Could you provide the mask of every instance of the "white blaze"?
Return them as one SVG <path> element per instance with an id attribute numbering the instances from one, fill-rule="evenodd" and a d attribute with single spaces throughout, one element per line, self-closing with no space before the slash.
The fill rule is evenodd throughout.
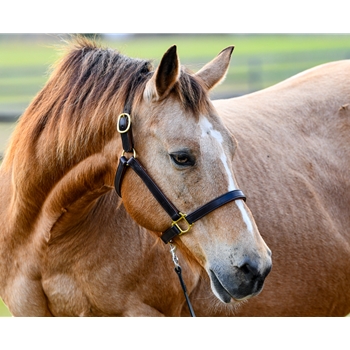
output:
<path id="1" fill-rule="evenodd" d="M 228 191 L 236 190 L 237 188 L 230 168 L 229 167 L 227 157 L 224 151 L 223 143 L 224 141 L 222 136 L 220 132 L 213 129 L 213 126 L 206 117 L 201 116 L 199 124 L 202 131 L 201 138 L 210 137 L 217 143 L 219 147 L 218 147 L 221 151 L 220 155 L 220 159 L 222 162 L 227 175 L 228 181 Z M 244 205 L 243 200 L 236 200 L 235 202 L 239 209 L 241 213 L 243 220 L 245 223 L 249 232 L 253 232 L 253 226 L 249 216 L 246 210 Z"/>

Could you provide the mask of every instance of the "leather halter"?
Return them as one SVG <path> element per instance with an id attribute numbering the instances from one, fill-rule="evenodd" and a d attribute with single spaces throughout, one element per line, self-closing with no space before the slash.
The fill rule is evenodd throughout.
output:
<path id="1" fill-rule="evenodd" d="M 152 179 L 144 168 L 136 158 L 136 154 L 133 141 L 130 112 L 130 108 L 125 108 L 125 112 L 120 115 L 118 119 L 117 130 L 121 135 L 123 147 L 123 153 L 120 159 L 115 178 L 115 190 L 121 198 L 121 184 L 127 168 L 133 169 L 137 175 L 141 178 L 152 194 L 159 203 L 168 214 L 172 220 L 171 227 L 162 233 L 161 238 L 164 243 L 171 242 L 177 235 L 181 235 L 188 232 L 196 221 L 218 208 L 232 201 L 240 199 L 245 201 L 246 198 L 242 191 L 237 189 L 229 192 L 216 198 L 202 206 L 188 215 L 181 212 L 174 206 Z M 128 160 L 124 155 L 125 153 L 133 154 Z"/>

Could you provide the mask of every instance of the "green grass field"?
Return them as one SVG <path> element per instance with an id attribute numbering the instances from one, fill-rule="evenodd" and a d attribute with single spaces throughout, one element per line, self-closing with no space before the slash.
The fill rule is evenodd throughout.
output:
<path id="1" fill-rule="evenodd" d="M 225 82 L 218 87 L 211 97 L 233 96 L 251 92 L 267 87 L 313 66 L 335 60 L 350 58 L 350 35 L 250 35 L 239 34 L 209 35 L 137 35 L 108 37 L 102 40 L 103 44 L 119 50 L 123 53 L 132 57 L 153 59 L 156 66 L 163 54 L 171 45 L 176 44 L 181 62 L 195 72 L 213 58 L 224 48 L 231 45 L 235 46 L 230 68 Z M 56 46 L 61 45 L 66 36 L 46 35 L 6 35 L 0 34 L 0 116 L 19 116 L 45 83 L 48 77 L 49 68 L 59 56 Z M 8 139 L 15 125 L 12 121 L 11 123 L 0 123 L 0 154 L 3 154 Z M 0 316 L 9 316 L 7 310 L 0 300 Z"/>

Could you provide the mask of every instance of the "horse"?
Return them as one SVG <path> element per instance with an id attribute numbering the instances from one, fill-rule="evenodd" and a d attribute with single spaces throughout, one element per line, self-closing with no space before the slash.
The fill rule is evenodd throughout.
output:
<path id="1" fill-rule="evenodd" d="M 271 269 L 271 251 L 262 238 L 249 208 L 234 176 L 233 157 L 237 148 L 236 141 L 223 123 L 209 98 L 209 93 L 226 75 L 233 47 L 226 48 L 194 75 L 181 66 L 175 45 L 168 49 L 155 70 L 150 61 L 132 58 L 83 38 L 77 38 L 68 44 L 67 52 L 55 65 L 48 81 L 22 115 L 13 133 L 0 170 L 0 296 L 14 316 L 181 316 L 186 308 L 182 287 L 177 278 L 169 248 L 176 248 L 189 294 L 193 292 L 206 271 L 213 295 L 222 303 L 235 305 L 258 296 Z"/>
<path id="2" fill-rule="evenodd" d="M 204 275 L 191 297 L 197 316 L 322 316 L 347 316 L 350 312 L 350 123 L 350 60 L 341 60 L 320 65 L 307 70 L 268 88 L 239 97 L 212 101 L 215 107 L 226 126 L 239 142 L 234 160 L 235 174 L 242 188 L 248 192 L 248 203 L 263 238 L 273 252 L 273 269 L 260 295 L 232 311 L 216 303 L 208 293 Z"/>

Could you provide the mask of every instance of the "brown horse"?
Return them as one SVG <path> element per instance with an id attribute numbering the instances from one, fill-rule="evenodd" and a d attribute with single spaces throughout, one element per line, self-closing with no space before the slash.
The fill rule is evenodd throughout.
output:
<path id="1" fill-rule="evenodd" d="M 232 170 L 236 144 L 208 98 L 208 91 L 225 77 L 233 48 L 229 47 L 194 75 L 180 67 L 175 45 L 165 53 L 157 69 L 153 72 L 149 61 L 131 59 L 109 49 L 103 49 L 84 39 L 78 39 L 57 65 L 48 82 L 23 114 L 14 132 L 0 171 L 0 295 L 13 315 L 107 315 L 136 316 L 181 315 L 185 302 L 168 247 L 159 237 L 169 226 L 183 234 L 174 237 L 189 293 L 198 285 L 201 276 L 205 270 L 214 295 L 223 303 L 245 300 L 258 294 L 271 267 L 270 251 L 260 236 L 254 220 L 239 191 Z M 170 211 L 177 207 L 189 216 L 172 212 L 171 219 L 149 190 L 149 183 L 158 185 Z M 151 178 L 146 185 L 132 169 L 135 164 L 146 168 Z M 114 191 L 114 175 L 122 165 L 121 200 Z M 191 227 L 190 219 L 198 208 L 206 213 Z M 219 205 L 217 197 L 231 200 Z M 240 193 L 239 197 L 232 197 L 232 193 Z M 132 140 L 136 146 L 129 149 Z M 215 210 L 207 212 L 208 206 Z"/>
<path id="2" fill-rule="evenodd" d="M 248 316 L 344 316 L 350 313 L 350 60 L 345 60 L 318 66 L 267 89 L 238 98 L 213 101 L 215 107 L 229 129 L 238 139 L 238 147 L 234 162 L 235 173 L 240 184 L 248 193 L 248 202 L 262 236 L 273 252 L 274 267 L 261 294 L 236 310 L 235 315 Z M 196 315 L 229 315 L 233 312 L 214 301 L 205 290 L 207 284 L 203 283 L 191 296 Z"/>

